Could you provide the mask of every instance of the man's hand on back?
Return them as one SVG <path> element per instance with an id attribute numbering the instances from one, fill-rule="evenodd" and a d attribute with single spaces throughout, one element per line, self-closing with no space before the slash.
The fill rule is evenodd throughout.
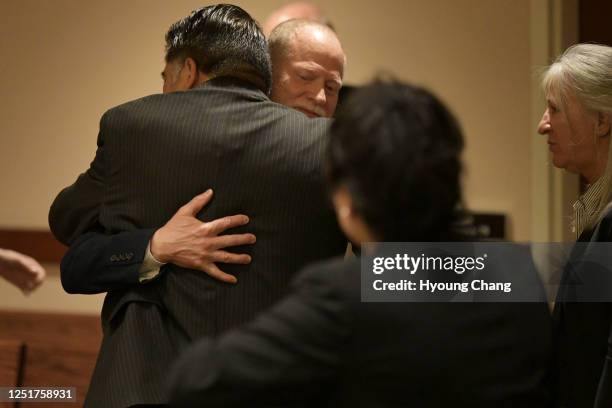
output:
<path id="1" fill-rule="evenodd" d="M 171 262 L 176 265 L 187 268 L 201 270 L 217 280 L 229 283 L 237 283 L 236 277 L 222 271 L 216 266 L 215 262 L 239 264 L 247 264 L 251 262 L 251 257 L 246 254 L 236 254 L 225 251 L 224 248 L 255 243 L 256 239 L 255 235 L 249 233 L 245 234 L 218 235 L 226 230 L 247 224 L 249 220 L 246 215 L 235 215 L 225 217 L 208 222 L 203 222 L 195 217 L 211 199 L 214 193 L 209 189 L 204 193 L 197 196 L 178 210 L 176 214 L 162 227 L 154 233 L 150 243 L 151 254 L 159 261 L 165 263 Z"/>

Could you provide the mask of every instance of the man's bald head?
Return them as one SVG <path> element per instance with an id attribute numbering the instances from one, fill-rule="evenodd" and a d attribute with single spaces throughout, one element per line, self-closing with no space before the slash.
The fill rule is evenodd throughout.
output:
<path id="1" fill-rule="evenodd" d="M 269 38 L 269 46 L 273 70 L 273 82 L 271 96 L 272 100 L 299 110 L 311 117 L 321 116 L 326 117 L 332 116 L 337 105 L 338 93 L 341 88 L 345 62 L 345 56 L 339 40 L 333 30 L 323 24 L 307 20 L 291 20 L 279 25 L 271 34 Z"/>
<path id="2" fill-rule="evenodd" d="M 297 19 L 302 19 L 314 21 L 329 26 L 331 29 L 331 24 L 321 9 L 316 5 L 306 2 L 294 2 L 281 7 L 273 12 L 266 20 L 263 25 L 263 31 L 265 36 L 268 37 L 277 26 L 287 21 Z"/>

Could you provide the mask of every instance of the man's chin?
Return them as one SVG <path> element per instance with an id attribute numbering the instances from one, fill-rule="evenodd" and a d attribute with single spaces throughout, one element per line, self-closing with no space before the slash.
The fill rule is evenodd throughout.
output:
<path id="1" fill-rule="evenodd" d="M 321 117 L 323 116 L 319 115 L 316 113 L 307 109 L 296 107 L 295 109 L 303 113 L 308 117 L 311 118 L 316 118 Z"/>

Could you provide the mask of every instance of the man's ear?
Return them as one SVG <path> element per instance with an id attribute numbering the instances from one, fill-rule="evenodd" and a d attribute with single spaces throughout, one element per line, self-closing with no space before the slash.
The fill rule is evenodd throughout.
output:
<path id="1" fill-rule="evenodd" d="M 610 117 L 611 115 L 608 113 L 599 112 L 598 115 L 596 129 L 596 134 L 601 137 L 610 135 L 610 126 L 611 128 Z"/>
<path id="2" fill-rule="evenodd" d="M 198 80 L 199 78 L 197 65 L 194 59 L 187 57 L 183 65 L 183 68 L 181 72 L 181 77 L 182 75 L 181 81 L 185 89 L 190 89 L 199 84 Z"/>
<path id="3" fill-rule="evenodd" d="M 182 84 L 185 88 L 183 89 L 186 90 L 191 89 L 206 81 L 210 79 L 210 77 L 199 70 L 197 64 L 193 58 L 187 57 L 185 60 L 182 73 Z"/>

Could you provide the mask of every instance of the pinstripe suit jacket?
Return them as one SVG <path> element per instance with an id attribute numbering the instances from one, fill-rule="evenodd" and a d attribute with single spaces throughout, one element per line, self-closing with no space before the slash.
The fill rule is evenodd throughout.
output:
<path id="1" fill-rule="evenodd" d="M 80 235 L 92 229 L 109 234 L 161 227 L 181 205 L 209 187 L 215 190 L 215 198 L 198 217 L 204 221 L 241 212 L 252 219 L 246 228 L 234 229 L 236 233 L 250 231 L 258 236 L 255 246 L 235 249 L 253 255 L 251 265 L 223 265 L 224 270 L 238 276 L 238 285 L 221 284 L 201 272 L 166 265 L 158 279 L 146 284 L 135 284 L 109 291 L 105 299 L 102 315 L 104 337 L 86 403 L 89 407 L 119 407 L 167 402 L 163 386 L 168 367 L 183 346 L 200 337 L 215 335 L 246 321 L 281 297 L 294 273 L 306 263 L 342 253 L 346 242 L 339 229 L 327 198 L 322 166 L 327 120 L 309 119 L 303 114 L 270 101 L 261 91 L 229 78 L 218 78 L 190 91 L 150 96 L 110 109 L 101 119 L 96 155 L 89 169 L 59 194 L 52 206 L 49 217 L 52 231 L 61 242 L 71 243 Z M 139 257 L 126 256 L 124 262 L 108 262 L 108 269 L 126 267 L 139 261 Z M 126 240 L 126 254 L 131 254 L 131 244 Z M 138 245 L 146 244 L 146 232 Z"/>

